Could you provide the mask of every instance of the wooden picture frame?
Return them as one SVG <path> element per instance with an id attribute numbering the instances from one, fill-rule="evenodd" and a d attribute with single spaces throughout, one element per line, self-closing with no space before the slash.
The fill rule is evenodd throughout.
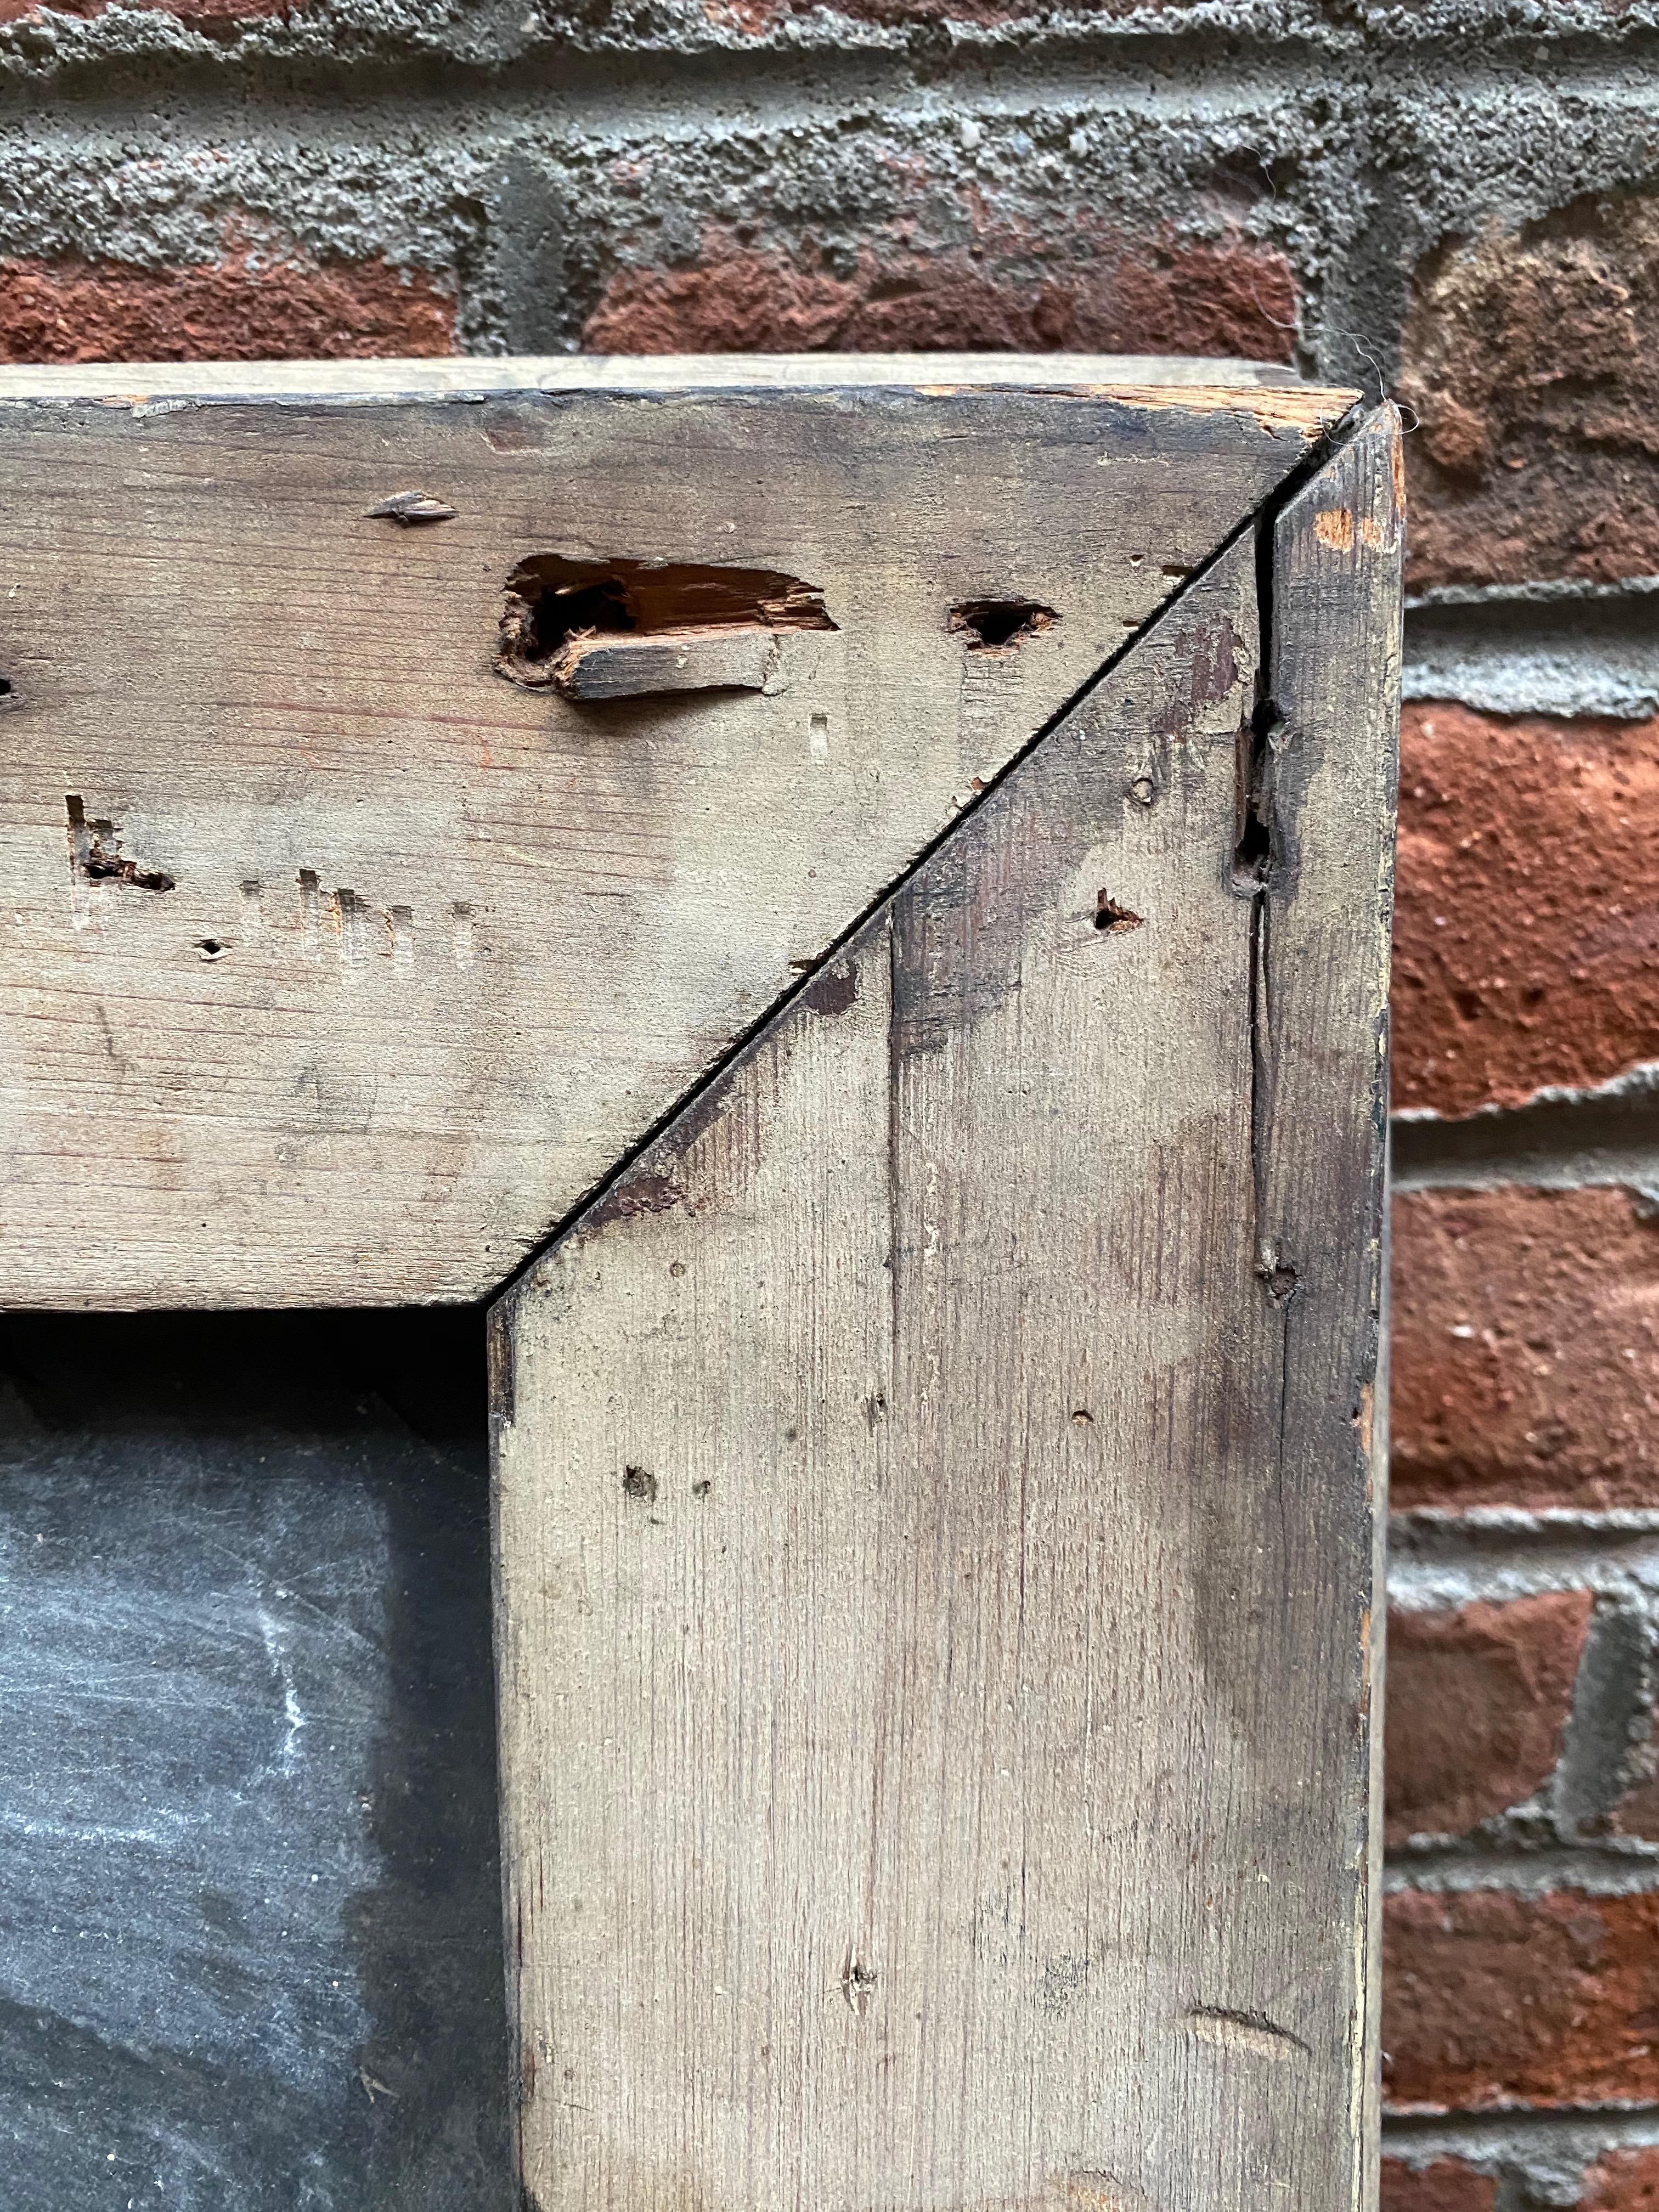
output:
<path id="1" fill-rule="evenodd" d="M 1175 2212 L 1374 2201 L 1376 1631 L 1387 994 L 1401 510 L 1394 411 L 1249 366 L 1018 358 L 379 364 L 0 371 L 8 467 L 0 839 L 13 901 L 0 1010 L 8 1181 L 0 1301 L 73 1310 L 490 1300 L 506 1928 L 521 2201 L 538 2212 Z"/>

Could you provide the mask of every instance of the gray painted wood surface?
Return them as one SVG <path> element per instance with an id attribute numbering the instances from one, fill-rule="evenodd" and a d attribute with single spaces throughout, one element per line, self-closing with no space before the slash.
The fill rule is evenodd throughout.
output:
<path id="1" fill-rule="evenodd" d="M 672 387 L 675 366 L 562 371 L 562 389 L 386 398 L 350 363 L 292 382 L 284 398 L 20 399 L 1 406 L 0 678 L 0 1140 L 9 1174 L 0 1303 L 94 1308 L 465 1300 L 493 1290 L 955 817 L 1241 518 L 1281 484 L 1352 396 L 1269 383 L 1099 385 L 998 388 L 1003 364 L 948 359 L 921 385 L 769 382 L 771 364 L 728 364 L 736 388 Z M 774 637 L 762 691 L 720 690 L 585 705 L 501 680 L 495 653 L 508 577 L 526 556 L 547 554 L 775 568 L 822 590 L 836 629 Z M 951 608 L 1012 598 L 1060 617 L 1014 647 L 983 650 Z M 413 528 L 373 510 L 416 489 L 455 513 Z"/>
<path id="2" fill-rule="evenodd" d="M 0 1323 L 0 2194 L 22 2212 L 498 2212 L 508 2197 L 480 1321 L 328 1317 L 15 1318 Z"/>
<path id="3" fill-rule="evenodd" d="M 1382 415 L 1271 524 L 1237 540 L 500 1304 L 495 1322 L 503 1815 L 522 2172 L 537 2212 L 1225 2212 L 1374 2202 L 1374 1436 L 1399 538 L 1395 423 Z"/>

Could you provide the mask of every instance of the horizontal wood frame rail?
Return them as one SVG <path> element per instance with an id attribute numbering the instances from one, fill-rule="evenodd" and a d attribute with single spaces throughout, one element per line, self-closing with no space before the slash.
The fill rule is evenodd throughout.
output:
<path id="1" fill-rule="evenodd" d="M 0 641 L 0 856 L 16 902 L 0 1027 L 0 1104 L 13 1176 L 0 1252 L 0 1302 L 97 1306 L 471 1300 L 494 1289 L 1111 655 L 1319 443 L 1353 398 L 1239 374 L 1230 386 L 1085 359 L 1029 366 L 939 358 L 924 386 L 871 384 L 873 364 L 465 364 L 470 387 L 433 393 L 434 364 L 335 364 L 320 370 L 41 372 L 34 397 L 0 398 L 0 441 L 16 491 L 0 523 L 9 584 Z M 743 687 L 589 702 L 504 680 L 497 647 L 521 565 L 550 554 L 604 566 L 674 562 L 780 571 L 822 599 L 829 626 L 732 632 Z M 981 639 L 962 610 L 1036 607 L 1042 626 Z"/>

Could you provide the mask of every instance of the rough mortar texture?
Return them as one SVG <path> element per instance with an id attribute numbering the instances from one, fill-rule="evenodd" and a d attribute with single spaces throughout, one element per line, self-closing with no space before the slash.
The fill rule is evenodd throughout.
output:
<path id="1" fill-rule="evenodd" d="M 1646 720 L 1659 714 L 1659 578 L 1641 577 L 1604 586 L 1567 580 L 1516 586 L 1442 586 L 1408 603 L 1404 687 L 1407 699 L 1454 701 L 1499 715 L 1529 714 Z"/>

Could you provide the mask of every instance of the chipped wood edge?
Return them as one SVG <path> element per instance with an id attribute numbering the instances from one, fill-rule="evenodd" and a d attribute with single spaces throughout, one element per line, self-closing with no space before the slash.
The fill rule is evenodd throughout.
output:
<path id="1" fill-rule="evenodd" d="M 824 354 L 786 356 L 535 356 L 319 362 L 12 365 L 0 368 L 0 404 L 88 402 L 145 411 L 200 401 L 305 400 L 325 404 L 485 398 L 516 395 L 593 392 L 655 394 L 783 390 L 829 393 L 870 389 L 907 391 L 923 398 L 945 398 L 994 390 L 1025 390 L 1135 407 L 1243 413 L 1272 433 L 1286 428 L 1310 441 L 1332 428 L 1361 398 L 1353 389 L 1304 385 L 1279 365 L 1158 356 Z"/>

